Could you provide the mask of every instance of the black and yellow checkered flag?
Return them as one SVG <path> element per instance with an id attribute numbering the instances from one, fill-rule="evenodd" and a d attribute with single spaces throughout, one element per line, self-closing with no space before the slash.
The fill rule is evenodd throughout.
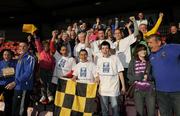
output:
<path id="1" fill-rule="evenodd" d="M 85 83 L 75 82 L 71 80 L 63 79 L 59 79 L 58 81 L 58 85 L 55 98 L 55 106 L 56 106 L 54 114 L 56 115 L 54 116 L 92 116 L 93 114 L 96 110 L 96 103 L 95 101 L 97 89 L 97 84 L 95 83 Z"/>

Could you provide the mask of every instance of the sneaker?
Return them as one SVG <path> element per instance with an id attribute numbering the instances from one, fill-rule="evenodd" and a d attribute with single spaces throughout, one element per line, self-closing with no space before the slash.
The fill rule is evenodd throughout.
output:
<path id="1" fill-rule="evenodd" d="M 48 99 L 48 101 L 49 103 L 53 101 L 54 99 L 54 97 L 53 96 L 49 96 Z"/>

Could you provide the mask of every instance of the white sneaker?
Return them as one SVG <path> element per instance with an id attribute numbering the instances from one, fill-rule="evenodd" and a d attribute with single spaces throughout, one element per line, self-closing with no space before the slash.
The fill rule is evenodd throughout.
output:
<path id="1" fill-rule="evenodd" d="M 54 99 L 54 97 L 52 96 L 48 96 L 48 101 L 49 103 L 53 101 Z"/>
<path id="2" fill-rule="evenodd" d="M 41 101 L 41 103 L 46 101 L 46 97 L 44 96 L 43 95 L 39 101 L 40 103 Z"/>

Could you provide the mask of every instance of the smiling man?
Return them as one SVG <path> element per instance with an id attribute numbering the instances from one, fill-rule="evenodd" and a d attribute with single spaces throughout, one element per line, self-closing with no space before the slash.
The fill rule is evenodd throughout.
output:
<path id="1" fill-rule="evenodd" d="M 161 116 L 173 116 L 172 110 L 173 112 L 174 110 L 174 115 L 179 116 L 180 114 L 180 69 L 180 45 L 176 44 L 168 44 L 162 45 L 161 40 L 159 35 L 155 34 L 149 36 L 147 41 L 149 46 L 151 50 L 150 59 L 149 57 L 152 66 L 153 76 L 155 78 L 157 95 L 157 100 L 159 107 Z"/>
<path id="2" fill-rule="evenodd" d="M 28 44 L 25 42 L 20 42 L 19 45 L 19 54 L 20 54 L 17 65 L 16 64 L 15 80 L 7 85 L 6 88 L 6 89 L 10 90 L 14 88 L 13 104 L 12 107 L 12 116 L 27 116 L 27 107 L 28 107 L 30 91 L 32 90 L 33 86 L 33 79 L 34 81 L 33 75 L 35 63 L 35 58 L 28 53 Z"/>

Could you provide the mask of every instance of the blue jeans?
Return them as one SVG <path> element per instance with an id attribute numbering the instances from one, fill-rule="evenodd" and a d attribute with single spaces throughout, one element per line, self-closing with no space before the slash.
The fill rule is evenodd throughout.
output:
<path id="1" fill-rule="evenodd" d="M 112 111 L 113 116 L 120 116 L 120 111 L 119 110 L 120 108 L 119 101 L 120 103 L 119 98 L 118 96 L 111 97 L 113 96 L 100 96 L 100 100 L 102 112 L 102 116 L 109 116 L 109 101 L 111 103 Z"/>
<path id="2" fill-rule="evenodd" d="M 146 105 L 147 111 L 147 115 L 150 116 L 155 116 L 155 92 L 154 90 L 150 91 L 147 91 L 135 90 L 134 94 L 134 98 L 137 114 L 139 116 L 144 116 L 144 104 Z"/>
<path id="3" fill-rule="evenodd" d="M 180 92 L 163 92 L 157 91 L 157 101 L 158 103 L 161 116 L 173 116 L 173 111 L 175 116 L 180 116 Z"/>

